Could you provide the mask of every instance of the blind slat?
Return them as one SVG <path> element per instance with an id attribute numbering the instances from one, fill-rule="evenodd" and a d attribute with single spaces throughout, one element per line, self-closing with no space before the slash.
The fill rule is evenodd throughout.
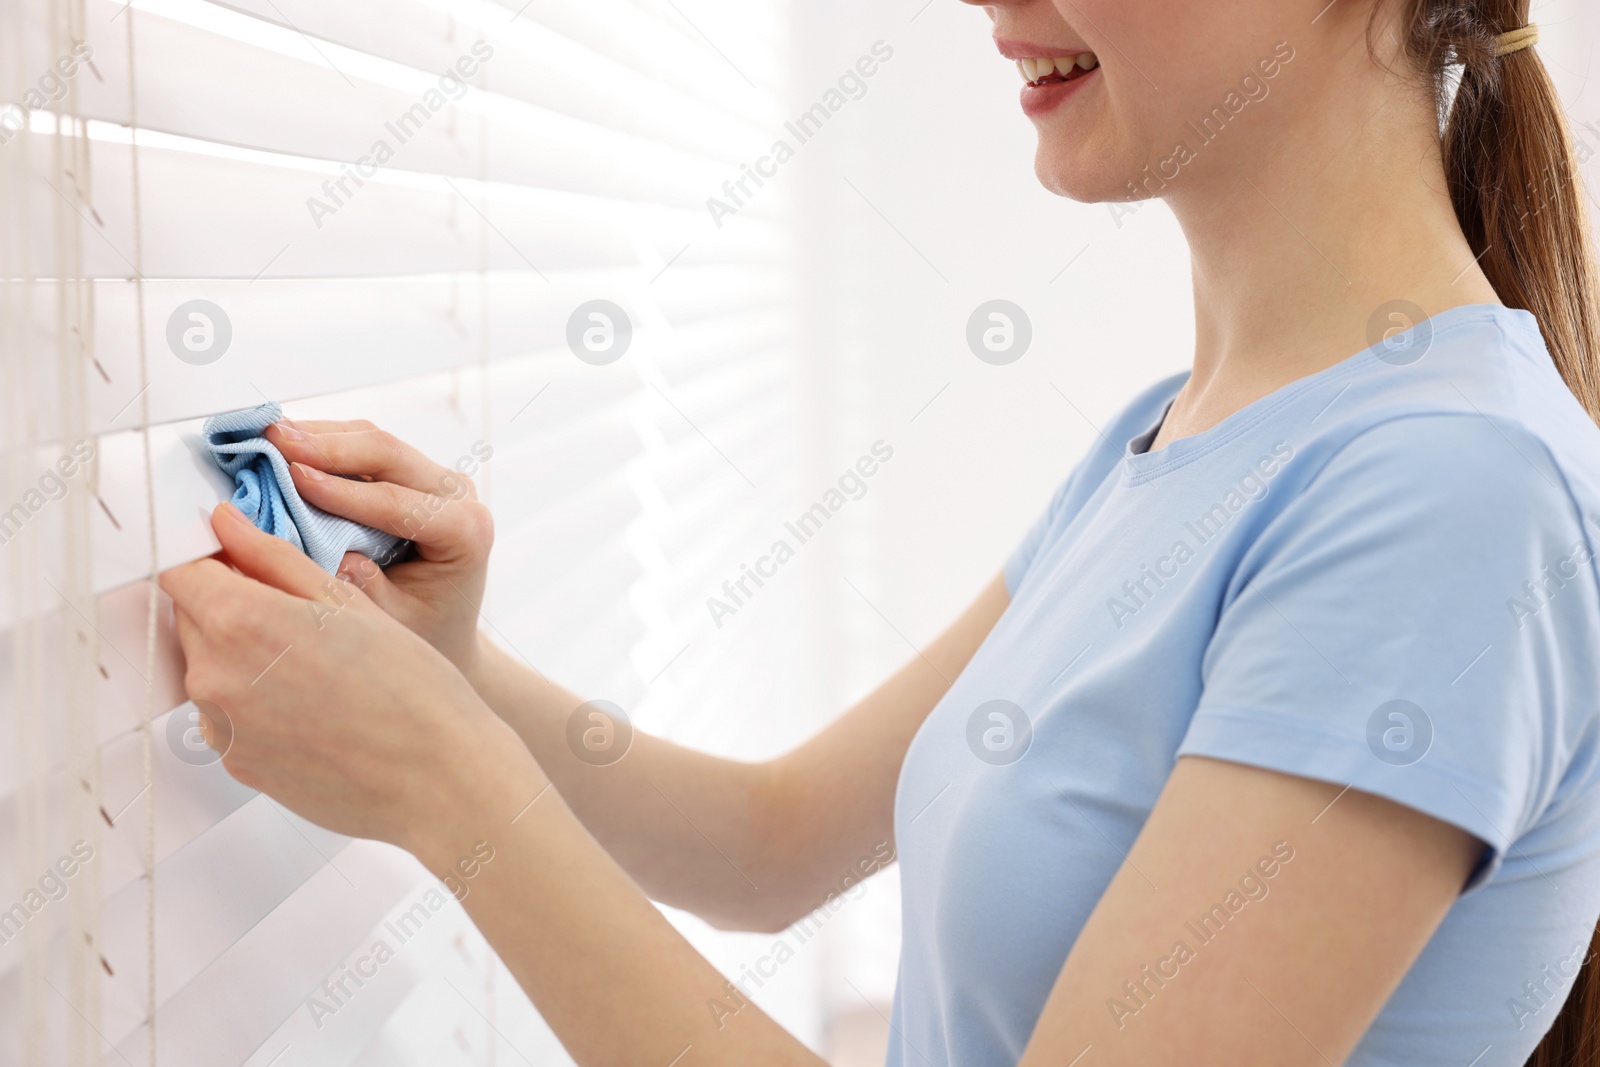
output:
<path id="1" fill-rule="evenodd" d="M 581 364 L 567 348 L 565 327 L 576 308 L 598 295 L 609 295 L 642 315 L 634 293 L 647 287 L 647 278 L 597 271 L 543 279 L 527 269 L 495 273 L 347 279 L 151 280 L 144 285 L 152 422 L 169 423 L 262 402 L 263 395 L 284 401 L 341 393 L 439 372 L 474 369 L 484 355 L 484 327 L 487 320 L 488 357 L 496 363 L 496 411 L 508 444 L 557 420 L 585 415 L 600 403 L 599 391 L 612 400 L 639 384 L 626 363 L 603 369 Z M 783 322 L 757 293 L 727 296 L 718 319 L 708 320 L 653 292 L 646 309 L 666 317 L 670 330 L 637 322 L 633 351 L 646 356 L 657 338 L 671 337 L 670 351 L 660 353 L 661 362 L 675 377 L 704 365 L 774 359 L 778 352 L 755 352 L 752 346 L 783 334 Z M 97 435 L 129 429 L 139 418 L 138 352 L 133 284 L 110 279 L 94 283 L 91 298 L 96 345 L 88 381 L 89 430 Z M 192 300 L 206 300 L 221 308 L 232 336 L 227 350 L 211 364 L 185 363 L 167 341 L 170 322 L 189 323 L 180 309 Z M 9 282 L 19 299 L 31 300 L 40 345 L 56 343 L 52 308 L 58 285 L 48 282 L 29 287 Z M 53 386 L 46 382 L 42 416 L 46 441 L 61 444 Z M 556 389 L 520 416 L 517 411 L 546 384 Z M 47 449 L 36 458 L 40 471 L 57 457 Z"/>
<path id="2" fill-rule="evenodd" d="M 471 37 L 442 46 L 436 62 L 420 69 L 311 41 L 290 29 L 271 26 L 200 0 L 141 0 L 139 33 L 140 125 L 150 131 L 352 165 L 384 143 L 397 168 L 545 187 L 699 203 L 751 151 L 765 151 L 771 136 L 744 125 L 720 131 L 705 109 L 666 99 L 653 104 L 658 113 L 625 127 L 559 109 L 561 99 L 586 99 L 582 83 L 551 93 L 547 60 Z M 125 24 L 115 17 L 124 5 L 98 0 L 88 8 L 93 67 L 78 83 L 80 116 L 127 125 Z M 481 78 L 440 80 L 457 66 L 487 73 L 502 65 L 509 88 L 531 76 L 545 91 L 526 99 L 469 85 Z M 585 79 L 595 84 L 618 75 L 589 66 Z M 187 57 L 182 65 L 160 62 L 172 54 Z M 744 154 L 729 153 L 730 142 L 748 146 Z M 55 58 L 45 53 L 34 60 L 46 66 Z M 203 95 L 192 90 L 198 80 L 209 88 Z"/>
<path id="3" fill-rule="evenodd" d="M 335 172 L 283 157 L 268 163 L 145 146 L 139 151 L 143 193 L 144 275 L 153 278 L 224 278 L 374 276 L 477 271 L 487 242 L 488 269 L 554 272 L 632 266 L 635 252 L 603 200 L 456 180 L 454 188 L 441 177 L 387 171 L 369 180 L 330 217 L 312 218 L 305 204 Z M 101 221 L 83 252 L 83 272 L 90 277 L 132 277 L 129 146 L 109 139 L 92 141 L 95 213 Z M 59 273 L 53 250 L 51 214 L 38 213 L 31 236 L 32 274 L 48 278 Z M 49 136 L 33 131 L 15 137 L 26 140 L 30 160 L 40 169 L 50 157 Z M 485 215 L 494 229 L 485 236 L 479 227 Z M 40 171 L 36 180 L 45 191 L 49 176 Z M 486 191 L 488 198 L 479 215 L 477 201 Z"/>
<path id="4" fill-rule="evenodd" d="M 618 67 L 634 73 L 651 89 L 702 101 L 751 122 L 769 121 L 775 110 L 770 95 L 751 91 L 733 68 L 713 66 L 716 56 L 680 17 L 662 18 L 624 0 L 592 0 L 581 5 L 516 1 L 508 5 L 450 0 L 411 2 L 404 0 L 351 0 L 335 5 L 308 0 L 224 0 L 218 4 L 282 26 L 296 27 L 311 35 L 424 69 L 435 69 L 448 49 L 438 43 L 486 35 L 498 47 L 503 37 L 514 45 L 546 33 L 572 42 L 611 65 L 596 64 L 597 72 L 608 74 Z M 778 58 L 770 44 L 749 56 L 760 75 Z M 608 101 L 605 92 L 592 84 L 584 89 L 593 100 Z M 624 111 L 641 105 L 623 100 Z M 525 46 L 537 55 L 537 42 Z"/>
<path id="5" fill-rule="evenodd" d="M 357 943 L 361 931 L 372 929 L 422 873 L 416 861 L 390 846 L 356 840 L 337 854 L 338 867 L 324 863 L 297 891 L 272 910 L 158 1010 L 157 1039 L 171 1062 L 243 1063 L 303 1002 Z M 131 1060 L 145 1039 L 142 1025 L 118 1041 L 119 1051 Z M 244 860 L 241 869 L 245 874 L 262 862 Z M 121 1062 L 114 1054 L 106 1062 Z"/>

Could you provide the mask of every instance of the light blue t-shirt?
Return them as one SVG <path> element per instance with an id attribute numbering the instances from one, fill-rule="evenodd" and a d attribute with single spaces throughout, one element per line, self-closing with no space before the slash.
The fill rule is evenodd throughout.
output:
<path id="1" fill-rule="evenodd" d="M 1166 380 L 1135 400 L 1073 471 L 1004 569 L 1013 602 L 911 743 L 897 790 L 895 824 L 903 887 L 903 949 L 888 1060 L 890 1067 L 998 1067 L 1017 1063 L 1071 946 L 1146 820 L 1179 755 L 1192 754 L 1254 765 L 1375 793 L 1467 830 L 1485 843 L 1484 858 L 1424 951 L 1347 1062 L 1358 1067 L 1520 1067 L 1556 1015 L 1600 916 L 1600 587 L 1593 555 L 1600 531 L 1600 433 L 1559 378 L 1530 313 L 1478 304 L 1456 309 L 1250 404 L 1205 432 L 1145 451 L 1185 375 Z M 1218 928 L 1248 912 L 1251 899 L 1217 885 Z M 1128 1025 L 1161 1005 L 1156 994 L 1104 1007 Z M 1194 959 L 1203 960 L 1210 929 L 1192 931 Z"/>

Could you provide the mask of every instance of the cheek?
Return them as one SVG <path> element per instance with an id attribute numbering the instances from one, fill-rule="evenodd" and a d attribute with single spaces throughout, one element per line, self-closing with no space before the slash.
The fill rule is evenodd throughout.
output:
<path id="1" fill-rule="evenodd" d="M 1040 179 L 1051 190 L 1074 199 L 1095 202 L 1146 198 L 1157 183 L 1147 180 L 1147 171 L 1168 177 L 1188 164 L 1179 161 L 1179 145 L 1192 145 L 1197 139 L 1189 124 L 1203 117 L 1225 87 L 1223 68 L 1232 69 L 1223 58 L 1242 46 L 1227 29 L 1232 19 L 1248 17 L 1264 0 L 1217 0 L 1199 5 L 1185 0 L 1054 0 L 1067 24 L 1098 54 L 1103 68 L 1094 84 L 1039 123 L 1040 142 L 1036 168 Z"/>
<path id="2" fill-rule="evenodd" d="M 1083 87 L 1057 109 L 1036 119 L 1040 139 L 1035 169 L 1042 184 L 1058 194 L 1086 202 L 1128 199 L 1127 185 L 1148 161 L 1165 153 L 1158 151 L 1159 133 L 1172 106 L 1165 67 L 1170 57 L 1162 57 L 1163 42 L 1174 35 L 1158 28 L 1162 17 L 1183 18 L 1179 13 L 1163 16 L 1168 4 L 1130 0 L 1055 0 L 1072 37 L 1084 41 L 1099 57 L 1101 67 Z"/>
<path id="3" fill-rule="evenodd" d="M 1152 130 L 1156 127 L 1151 90 L 1138 73 L 1113 57 L 1059 108 L 1036 119 L 1038 134 L 1036 173 L 1042 184 L 1053 192 L 1085 203 L 1128 199 L 1127 186 L 1149 159 L 1159 156 Z"/>

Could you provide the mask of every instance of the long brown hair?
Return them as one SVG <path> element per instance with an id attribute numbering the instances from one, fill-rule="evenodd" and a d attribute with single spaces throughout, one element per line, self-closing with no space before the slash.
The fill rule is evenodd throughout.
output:
<path id="1" fill-rule="evenodd" d="M 1404 0 L 1400 26 L 1406 58 L 1430 81 L 1442 124 L 1442 153 L 1448 184 L 1458 219 L 1487 278 L 1506 305 L 1533 313 L 1563 380 L 1593 419 L 1600 421 L 1600 289 L 1585 202 L 1585 192 L 1565 114 L 1547 70 L 1534 48 L 1496 56 L 1496 37 L 1527 25 L 1531 0 Z M 1598 929 L 1566 1002 L 1526 1067 L 1600 1067 L 1600 933 Z M 1375 5 L 1368 39 L 1375 39 L 1384 1 Z"/>
<path id="2" fill-rule="evenodd" d="M 1593 418 L 1600 422 L 1600 286 L 1586 208 L 1584 184 L 1559 96 L 1535 47 L 1497 57 L 1495 38 L 1529 23 L 1530 0 L 1403 0 L 1400 24 L 1406 56 L 1430 82 L 1443 124 L 1442 149 L 1448 185 L 1459 221 L 1485 274 L 1505 304 L 1534 314 L 1555 364 L 1569 388 Z M 1373 9 L 1373 34 L 1386 5 L 1382 0 Z"/>

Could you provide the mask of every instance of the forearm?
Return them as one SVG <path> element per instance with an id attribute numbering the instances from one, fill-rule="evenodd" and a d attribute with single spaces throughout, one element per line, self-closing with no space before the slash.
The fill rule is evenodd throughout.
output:
<path id="1" fill-rule="evenodd" d="M 810 741 L 777 760 L 755 765 L 719 759 L 636 733 L 626 756 L 607 766 L 595 766 L 580 759 L 568 741 L 568 720 L 582 699 L 552 683 L 484 639 L 468 677 L 480 695 L 523 740 L 582 823 L 653 898 L 694 912 L 716 924 L 744 929 L 779 929 L 893 861 L 893 804 L 899 770 L 912 737 L 1010 602 L 1001 576 L 995 576 L 959 619 L 906 665 Z"/>
<path id="2" fill-rule="evenodd" d="M 469 678 L 482 698 L 517 733 L 584 828 L 651 897 L 729 927 L 764 928 L 783 921 L 775 884 L 785 877 L 772 863 L 773 856 L 789 856 L 770 817 L 772 766 L 721 759 L 636 732 L 621 759 L 614 752 L 592 752 L 569 741 L 569 719 L 585 699 L 556 684 L 484 638 Z"/>
<path id="3" fill-rule="evenodd" d="M 690 1048 L 694 1064 L 818 1065 L 822 1062 L 753 1005 L 683 939 L 580 823 L 539 769 L 523 756 L 523 769 L 477 775 L 449 795 L 459 797 L 456 808 L 420 836 L 413 849 L 436 875 L 453 877 L 466 910 L 576 1061 L 582 1065 L 676 1064 Z M 492 861 L 458 866 L 463 858 L 484 855 L 492 847 Z"/>

